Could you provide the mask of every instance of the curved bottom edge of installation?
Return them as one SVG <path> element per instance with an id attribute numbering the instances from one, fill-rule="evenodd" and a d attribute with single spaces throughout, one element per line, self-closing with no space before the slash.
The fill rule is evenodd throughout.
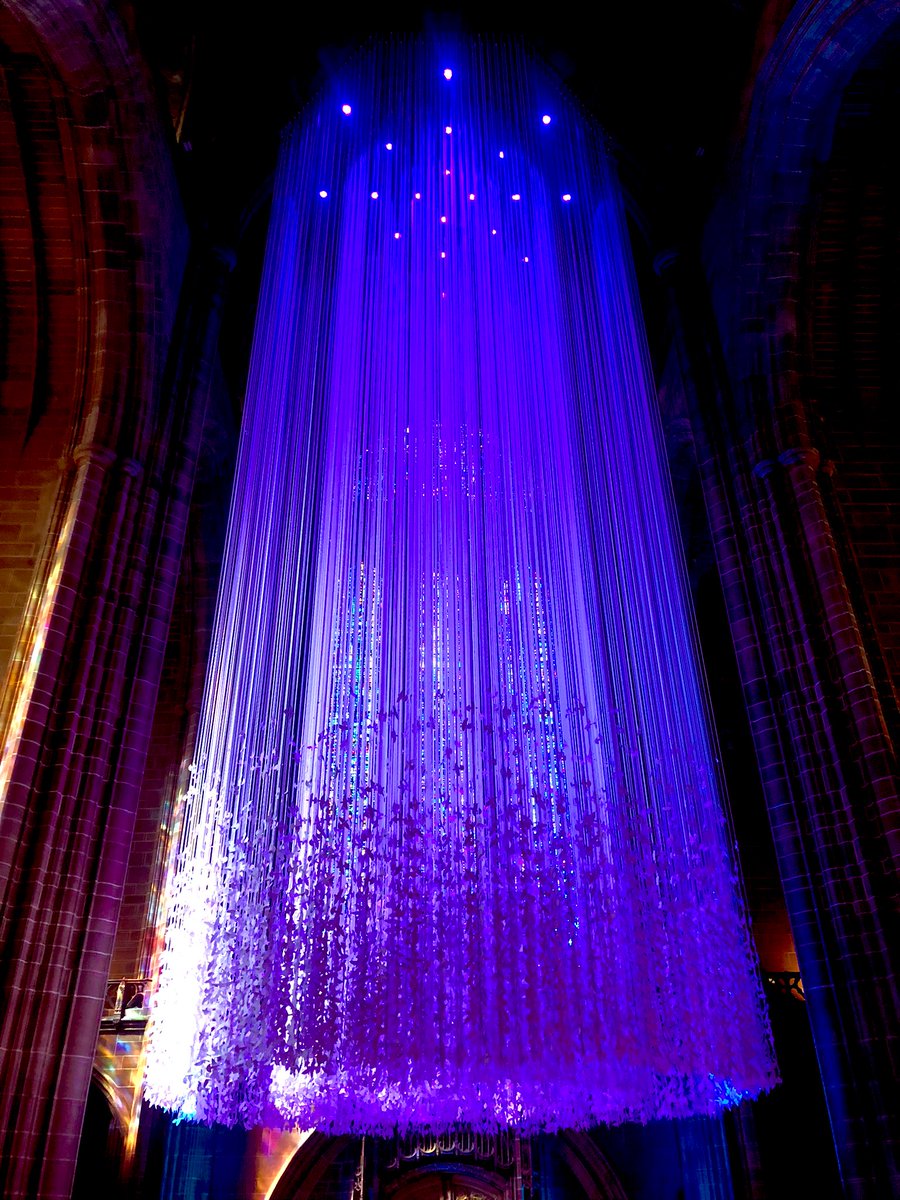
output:
<path id="1" fill-rule="evenodd" d="M 716 1116 L 744 1101 L 757 1099 L 781 1082 L 772 1069 L 738 1080 L 709 1073 L 655 1075 L 654 1085 L 639 1103 L 633 1090 L 611 1088 L 585 1078 L 580 1070 L 572 1080 L 526 1086 L 506 1080 L 463 1086 L 420 1085 L 412 1091 L 389 1085 L 376 1090 L 355 1086 L 349 1075 L 306 1075 L 275 1066 L 267 1098 L 260 1104 L 247 1097 L 204 1095 L 201 1088 L 177 1101 L 156 1097 L 148 1088 L 147 1103 L 171 1112 L 177 1121 L 279 1129 L 314 1129 L 333 1135 L 405 1136 L 416 1133 L 436 1134 L 460 1128 L 487 1135 L 510 1130 L 523 1136 L 658 1120 Z"/>

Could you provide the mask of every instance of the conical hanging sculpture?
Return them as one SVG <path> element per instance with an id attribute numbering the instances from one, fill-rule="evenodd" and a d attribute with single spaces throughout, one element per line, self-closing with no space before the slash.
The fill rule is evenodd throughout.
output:
<path id="1" fill-rule="evenodd" d="M 602 141 L 555 82 L 518 47 L 477 41 L 448 48 L 403 39 L 363 52 L 285 135 L 278 172 L 219 605 L 195 765 L 171 885 L 167 945 L 152 1030 L 147 1090 L 150 1101 L 202 1120 L 378 1132 L 459 1125 L 529 1131 L 710 1112 L 771 1086 L 775 1078 L 766 1018 L 734 869 L 617 182 Z"/>

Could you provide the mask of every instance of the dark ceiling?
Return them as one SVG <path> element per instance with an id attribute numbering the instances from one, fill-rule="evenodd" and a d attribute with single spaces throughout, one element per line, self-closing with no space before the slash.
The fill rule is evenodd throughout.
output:
<path id="1" fill-rule="evenodd" d="M 659 213 L 695 214 L 704 208 L 739 111 L 761 0 L 693 0 L 687 6 L 658 1 L 561 7 L 551 1 L 534 8 L 486 3 L 444 9 L 409 5 L 356 8 L 337 4 L 312 6 L 280 0 L 254 0 L 242 16 L 209 0 L 135 0 L 137 32 L 178 135 L 181 180 L 191 220 L 213 226 L 215 236 L 234 237 L 233 225 L 260 203 L 274 164 L 279 130 L 312 95 L 322 75 L 373 34 L 447 28 L 473 32 L 517 32 L 558 71 L 587 109 L 597 117 L 617 144 L 626 185 L 653 224 Z"/>

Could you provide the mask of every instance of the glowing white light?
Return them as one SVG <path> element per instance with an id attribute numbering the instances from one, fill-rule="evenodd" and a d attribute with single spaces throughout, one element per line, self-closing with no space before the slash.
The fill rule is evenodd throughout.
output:
<path id="1" fill-rule="evenodd" d="M 502 160 L 503 159 L 505 158 L 505 154 L 502 150 L 499 152 L 499 156 Z"/>
<path id="2" fill-rule="evenodd" d="M 371 198 L 374 200 L 378 198 L 378 192 L 376 191 L 372 191 L 371 194 Z"/>
<path id="3" fill-rule="evenodd" d="M 446 223 L 447 221 L 447 217 L 443 214 L 440 218 L 441 223 Z"/>
<path id="4" fill-rule="evenodd" d="M 392 261 L 370 219 L 328 212 L 329 263 L 309 249 L 309 205 L 276 196 L 266 288 L 271 316 L 258 324 L 237 484 L 248 501 L 232 511 L 225 583 L 177 867 L 170 885 L 167 959 L 156 1004 L 150 1099 L 204 1121 L 263 1118 L 275 1106 L 284 1124 L 383 1131 L 465 1123 L 475 1133 L 622 1118 L 698 1113 L 771 1083 L 764 1038 L 752 1034 L 761 999 L 741 932 L 707 732 L 666 506 L 665 465 L 655 460 L 655 394 L 632 304 L 626 232 L 604 153 L 573 157 L 571 137 L 553 137 L 526 206 L 541 260 L 529 282 L 512 269 L 518 237 L 487 261 L 477 247 L 453 262 L 458 294 L 445 329 L 436 328 L 408 255 Z M 435 60 L 409 46 L 363 62 L 347 84 L 369 104 L 373 124 L 345 131 L 348 188 L 363 171 L 397 100 L 386 85 L 396 65 L 425 102 L 390 160 L 405 180 L 452 160 L 432 131 L 449 113 L 432 84 Z M 467 174 L 485 178 L 497 136 L 533 138 L 534 103 L 521 119 L 509 98 L 525 62 L 505 50 L 478 58 L 452 109 L 466 127 Z M 333 116 L 335 94 L 283 143 L 282 169 L 303 195 L 317 173 L 334 178 Z M 554 240 L 551 183 L 570 170 L 601 213 Z M 730 1033 L 696 998 L 695 979 L 712 968 L 729 1000 Z M 340 386 L 297 401 L 328 340 Z M 576 393 L 598 357 L 606 404 L 584 406 Z M 411 343 L 449 370 L 406 371 Z M 411 233 L 427 259 L 434 251 L 433 198 L 425 228 Z M 612 1040 L 629 1048 L 624 1066 L 593 1052 Z M 310 657 L 292 653 L 301 624 L 321 651 Z M 567 108 L 565 133 L 586 142 L 591 134 Z M 535 482 L 540 485 L 540 529 L 533 528 Z M 528 303 L 497 302 L 519 289 Z M 611 679 L 593 665 L 609 654 Z M 673 1059 L 666 1028 L 679 1030 Z"/>
<path id="5" fill-rule="evenodd" d="M 452 134 L 452 128 L 450 125 L 446 125 L 448 126 L 445 126 L 445 134 L 449 135 Z"/>
<path id="6" fill-rule="evenodd" d="M 549 114 L 544 114 L 541 119 L 542 123 L 546 126 L 551 123 L 551 118 Z"/>
<path id="7" fill-rule="evenodd" d="M 400 238 L 401 236 L 400 232 L 395 232 L 394 236 L 395 240 Z"/>
<path id="8" fill-rule="evenodd" d="M 567 202 L 571 201 L 571 195 L 572 194 L 566 193 L 562 195 L 562 201 Z"/>
<path id="9" fill-rule="evenodd" d="M 449 169 L 445 169 L 445 176 L 449 176 L 451 172 L 450 171 Z"/>
<path id="10" fill-rule="evenodd" d="M 450 80 L 453 74 L 452 69 L 446 67 L 443 72 L 444 77 L 446 80 Z"/>
<path id="11" fill-rule="evenodd" d="M 474 193 L 470 193 L 468 197 L 470 201 L 474 201 L 475 197 Z"/>
<path id="12" fill-rule="evenodd" d="M 319 191 L 319 196 L 324 199 L 328 195 L 327 191 L 323 189 Z"/>
<path id="13" fill-rule="evenodd" d="M 352 111 L 351 105 L 346 103 L 342 106 L 341 110 L 344 115 L 350 115 Z"/>
<path id="14" fill-rule="evenodd" d="M 421 193 L 417 191 L 414 195 L 414 199 L 416 200 L 420 200 L 421 198 Z"/>
<path id="15" fill-rule="evenodd" d="M 497 230 L 495 228 L 491 230 L 492 235 L 496 235 L 497 234 Z"/>
<path id="16" fill-rule="evenodd" d="M 521 195 L 518 193 L 514 193 L 511 197 L 513 201 L 518 201 L 521 199 Z"/>
<path id="17" fill-rule="evenodd" d="M 385 148 L 389 151 L 393 149 L 393 145 L 390 141 L 385 144 Z"/>

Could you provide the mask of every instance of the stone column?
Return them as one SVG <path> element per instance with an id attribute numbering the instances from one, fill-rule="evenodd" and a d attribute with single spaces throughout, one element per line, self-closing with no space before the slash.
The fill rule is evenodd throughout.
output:
<path id="1" fill-rule="evenodd" d="M 839 1163 L 847 1196 L 877 1198 L 900 1189 L 896 1152 L 896 1015 L 898 1008 L 895 959 L 900 940 L 896 926 L 897 757 L 885 723 L 822 496 L 822 466 L 818 451 L 806 442 L 802 412 L 779 427 L 792 429 L 798 443 L 763 456 L 759 447 L 778 445 L 775 413 L 758 404 L 756 429 L 738 428 L 719 350 L 700 272 L 671 257 L 662 271 L 679 324 L 699 467 L 805 991 Z"/>
<path id="2" fill-rule="evenodd" d="M 183 546 L 228 262 L 217 254 L 183 306 L 170 353 L 172 387 L 166 397 L 121 396 L 121 404 L 143 405 L 155 433 L 146 439 L 144 461 L 122 456 L 111 446 L 93 442 L 77 448 L 45 586 L 45 640 L 19 701 L 7 753 L 7 784 L 0 811 L 0 984 L 5 1000 L 0 1016 L 0 1189 L 4 1197 L 66 1198 L 70 1193 L 143 770 Z"/>

